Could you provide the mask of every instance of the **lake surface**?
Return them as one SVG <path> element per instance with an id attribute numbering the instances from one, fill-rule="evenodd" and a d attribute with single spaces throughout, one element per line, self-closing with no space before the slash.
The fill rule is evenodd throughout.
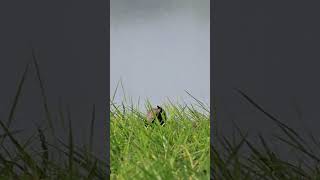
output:
<path id="1" fill-rule="evenodd" d="M 183 1 L 179 0 L 165 1 L 135 0 L 111 0 L 111 23 L 110 34 L 111 38 L 110 42 L 111 72 L 111 94 L 115 91 L 117 84 L 121 78 L 126 95 L 132 98 L 135 103 L 139 98 L 142 105 L 147 98 L 155 105 L 167 102 L 167 98 L 176 101 L 189 103 L 194 102 L 190 96 L 184 91 L 186 90 L 203 102 L 209 105 L 210 93 L 210 70 L 209 66 L 210 62 L 210 13 L 209 0 L 201 0 L 196 2 L 191 0 Z M 121 89 L 117 93 L 115 101 L 120 102 L 124 99 L 124 95 Z"/>

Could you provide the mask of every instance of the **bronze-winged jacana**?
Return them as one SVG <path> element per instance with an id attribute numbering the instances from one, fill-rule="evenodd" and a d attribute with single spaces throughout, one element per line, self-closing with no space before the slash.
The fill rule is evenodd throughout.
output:
<path id="1" fill-rule="evenodd" d="M 155 120 L 158 119 L 161 126 L 162 124 L 163 126 L 165 119 L 166 121 L 166 114 L 162 107 L 158 106 L 155 108 L 153 108 L 147 112 L 147 121 L 149 124 L 154 123 Z"/>

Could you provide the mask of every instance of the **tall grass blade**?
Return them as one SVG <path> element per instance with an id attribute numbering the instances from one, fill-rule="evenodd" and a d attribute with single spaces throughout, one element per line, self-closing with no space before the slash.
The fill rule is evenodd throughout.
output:
<path id="1" fill-rule="evenodd" d="M 73 167 L 74 153 L 74 148 L 73 135 L 72 126 L 71 113 L 68 105 L 67 107 L 67 111 L 69 130 L 69 170 L 68 168 L 69 174 L 69 178 L 72 179 L 73 177 L 73 169 L 74 171 Z"/>
<path id="2" fill-rule="evenodd" d="M 115 97 L 118 90 L 118 89 L 120 82 L 121 81 L 118 81 L 116 87 L 116 88 L 112 97 L 111 101 L 114 102 Z"/>
<path id="3" fill-rule="evenodd" d="M 198 103 L 203 109 L 209 113 L 210 113 L 210 109 L 209 111 L 204 104 L 205 103 L 203 103 L 192 95 L 191 96 L 191 92 L 190 94 L 187 90 L 184 91 L 190 96 L 197 102 L 198 102 Z"/>
<path id="4" fill-rule="evenodd" d="M 53 125 L 51 118 L 51 117 L 48 105 L 47 98 L 45 91 L 44 84 L 42 79 L 38 62 L 36 53 L 36 49 L 34 48 L 32 48 L 32 53 L 33 61 L 35 66 L 36 72 L 40 87 L 41 93 L 42 98 L 45 112 L 46 116 L 50 129 L 51 132 L 54 137 L 55 135 L 55 133 Z"/>
<path id="5" fill-rule="evenodd" d="M 40 144 L 41 142 L 42 154 L 42 163 L 43 173 L 44 171 L 43 177 L 46 174 L 48 166 L 49 158 L 49 152 L 46 140 L 44 133 L 40 127 L 37 128 L 39 134 Z"/>
<path id="6" fill-rule="evenodd" d="M 264 110 L 261 106 L 256 103 L 247 95 L 245 93 L 238 89 L 235 90 L 240 94 L 250 103 L 256 108 L 259 110 L 268 117 L 272 120 L 277 123 L 282 130 L 285 131 L 284 129 L 287 129 L 289 131 L 300 140 L 304 142 L 305 142 L 298 133 L 293 130 L 293 129 L 289 127 L 285 124 L 283 123 L 272 115 Z"/>
<path id="7" fill-rule="evenodd" d="M 13 103 L 10 109 L 10 111 L 7 122 L 6 126 L 9 128 L 12 122 L 16 108 L 17 105 L 19 101 L 22 91 L 24 83 L 26 79 L 29 67 L 29 63 L 27 63 L 27 64 L 20 80 L 18 86 L 17 91 L 14 98 Z"/>
<path id="8" fill-rule="evenodd" d="M 32 158 L 21 145 L 13 136 L 10 132 L 9 130 L 4 123 L 0 120 L 0 125 L 7 134 L 11 141 L 15 146 L 18 150 L 20 154 L 22 159 L 26 164 L 27 165 L 32 169 L 33 169 L 35 174 L 40 173 L 38 172 L 42 173 L 42 171 L 41 169 Z"/>
<path id="9" fill-rule="evenodd" d="M 92 115 L 90 127 L 89 147 L 89 152 L 92 153 L 93 142 L 94 132 L 95 115 L 95 104 L 93 104 Z"/>

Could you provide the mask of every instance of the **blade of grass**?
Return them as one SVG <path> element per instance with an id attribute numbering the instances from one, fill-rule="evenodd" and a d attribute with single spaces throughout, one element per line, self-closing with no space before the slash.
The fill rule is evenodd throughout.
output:
<path id="1" fill-rule="evenodd" d="M 90 180 L 94 178 L 95 174 L 95 171 L 97 167 L 97 161 L 95 160 L 93 165 L 92 168 L 88 174 L 88 175 L 86 179 Z"/>
<path id="2" fill-rule="evenodd" d="M 32 48 L 32 53 L 33 61 L 35 66 L 36 72 L 40 87 L 41 93 L 42 98 L 45 112 L 46 116 L 50 129 L 51 134 L 52 134 L 54 137 L 55 133 L 53 125 L 51 118 L 51 117 L 48 105 L 47 98 L 45 91 L 44 84 L 42 79 L 38 62 L 36 54 L 36 49 L 34 48 Z"/>
<path id="3" fill-rule="evenodd" d="M 38 132 L 40 141 L 42 150 L 42 164 L 44 173 L 42 177 L 45 175 L 48 167 L 49 157 L 49 152 L 48 147 L 46 143 L 46 139 L 44 134 L 41 128 L 39 127 L 37 128 Z"/>
<path id="4" fill-rule="evenodd" d="M 115 97 L 118 90 L 118 89 L 120 82 L 121 81 L 118 81 L 116 87 L 116 88 L 112 97 L 111 101 L 114 102 Z"/>
<path id="5" fill-rule="evenodd" d="M 23 161 L 32 169 L 34 170 L 35 174 L 40 173 L 38 172 L 42 173 L 42 171 L 41 169 L 31 157 L 26 151 L 20 144 L 13 136 L 10 132 L 9 130 L 1 120 L 0 119 L 0 124 L 1 126 L 8 135 L 8 136 L 20 153 L 21 156 Z"/>
<path id="6" fill-rule="evenodd" d="M 74 150 L 73 133 L 72 128 L 71 113 L 68 105 L 67 107 L 67 113 L 69 125 L 69 178 L 72 179 L 73 177 L 73 166 L 74 154 Z"/>
<path id="7" fill-rule="evenodd" d="M 190 96 L 196 101 L 197 101 L 200 106 L 206 111 L 209 113 L 210 113 L 210 112 L 201 101 L 196 98 L 192 95 L 191 96 L 191 92 L 190 94 L 187 90 L 184 91 Z"/>
<path id="8" fill-rule="evenodd" d="M 285 130 L 283 129 L 287 129 L 289 131 L 301 141 L 305 143 L 305 142 L 298 133 L 293 130 L 293 129 L 289 127 L 285 124 L 283 123 L 272 115 L 264 110 L 263 108 L 254 101 L 247 95 L 245 93 L 238 89 L 235 90 L 240 94 L 250 103 L 256 108 L 259 110 L 268 117 L 279 125 L 281 126 L 279 126 L 284 132 Z"/>
<path id="9" fill-rule="evenodd" d="M 8 128 L 9 128 L 12 122 L 16 108 L 20 98 L 24 83 L 26 79 L 28 70 L 29 68 L 29 63 L 27 63 L 27 64 L 20 80 L 18 86 L 17 91 L 14 98 L 13 103 L 10 109 L 10 112 L 8 117 L 7 124 L 6 124 Z"/>
<path id="10" fill-rule="evenodd" d="M 89 147 L 89 151 L 91 154 L 92 150 L 93 144 L 94 131 L 95 115 L 95 104 L 93 104 L 92 115 L 92 117 L 90 127 Z"/>

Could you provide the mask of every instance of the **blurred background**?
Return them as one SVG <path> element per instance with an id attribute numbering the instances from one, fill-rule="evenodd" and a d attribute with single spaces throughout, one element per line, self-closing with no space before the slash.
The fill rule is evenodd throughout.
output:
<path id="1" fill-rule="evenodd" d="M 273 0 L 267 1 L 260 1 L 248 0 L 242 1 L 232 0 L 216 1 L 216 16 L 214 30 L 215 48 L 213 66 L 212 70 L 214 86 L 213 96 L 217 114 L 217 129 L 220 135 L 231 136 L 234 130 L 233 121 L 245 132 L 253 136 L 259 134 L 272 136 L 280 131 L 272 121 L 250 104 L 233 89 L 236 88 L 241 89 L 267 111 L 302 134 L 308 137 L 311 132 L 317 137 L 319 133 L 319 104 L 320 98 L 319 93 L 320 89 L 319 78 L 320 57 L 319 50 L 320 37 L 319 33 L 320 27 L 319 23 L 315 23 L 320 15 L 315 2 L 309 2 L 301 3 L 297 1 L 286 2 Z M 287 149 L 275 143 L 276 146 L 288 156 Z"/>
<path id="2" fill-rule="evenodd" d="M 171 100 L 189 103 L 193 101 L 184 90 L 186 90 L 203 102 L 209 105 L 210 93 L 210 16 L 210 0 L 131 0 L 111 0 L 111 13 L 110 18 L 111 22 L 110 33 L 110 71 L 111 75 L 110 79 L 111 97 L 115 91 L 118 83 L 121 79 L 127 96 L 132 98 L 135 103 L 140 97 L 140 103 L 144 106 L 144 101 L 148 98 L 154 106 L 165 102 L 167 97 Z M 123 100 L 124 96 L 121 87 L 117 92 L 115 99 L 118 102 Z"/>
<path id="3" fill-rule="evenodd" d="M 59 105 L 64 114 L 69 105 L 74 128 L 74 137 L 77 144 L 88 142 L 89 127 L 92 117 L 92 105 L 96 104 L 96 116 L 94 140 L 94 151 L 97 156 L 104 157 L 108 148 L 105 143 L 100 143 L 105 137 L 106 117 L 106 106 L 108 99 L 108 83 L 107 53 L 108 31 L 106 31 L 106 1 L 88 3 L 86 0 L 61 0 L 51 1 L 31 0 L 27 2 L 22 1 L 0 1 L 0 20 L 1 24 L 0 33 L 0 81 L 1 85 L 0 102 L 0 119 L 6 123 L 18 89 L 18 84 L 23 74 L 26 64 L 32 60 L 31 51 L 32 47 L 36 47 L 39 66 L 45 89 L 49 108 L 56 131 L 58 137 L 64 140 L 68 131 L 61 127 L 61 119 L 59 115 Z M 11 130 L 24 130 L 16 136 L 21 143 L 36 132 L 36 124 L 45 126 L 46 118 L 38 79 L 36 75 L 35 65 L 31 64 L 25 80 L 12 122 Z M 0 127 L 0 135 L 4 131 Z"/>

